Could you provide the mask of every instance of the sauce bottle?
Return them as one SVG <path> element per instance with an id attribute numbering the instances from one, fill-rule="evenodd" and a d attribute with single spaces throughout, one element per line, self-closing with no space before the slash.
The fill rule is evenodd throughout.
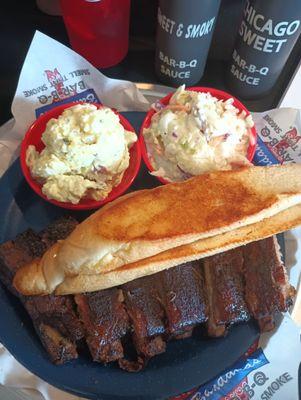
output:
<path id="1" fill-rule="evenodd" d="M 301 16 L 301 0 L 268 0 L 248 0 L 243 11 L 243 18 L 239 28 L 235 44 L 229 64 L 227 67 L 227 84 L 233 94 L 245 99 L 254 99 L 265 95 L 273 88 L 300 34 L 301 28 L 300 24 Z"/>
<path id="2" fill-rule="evenodd" d="M 156 73 L 159 79 L 165 83 L 176 86 L 183 84 L 192 85 L 198 82 L 203 74 L 220 4 L 220 0 L 159 0 L 156 44 L 155 67 Z"/>

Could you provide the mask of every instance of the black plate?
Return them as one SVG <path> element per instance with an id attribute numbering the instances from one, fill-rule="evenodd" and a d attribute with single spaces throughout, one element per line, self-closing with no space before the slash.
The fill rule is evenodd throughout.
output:
<path id="1" fill-rule="evenodd" d="M 46 353 L 34 331 L 30 319 L 17 299 L 0 285 L 0 340 L 19 362 L 35 374 L 56 387 L 74 394 L 92 399 L 163 399 L 187 391 L 204 383 L 220 373 L 236 361 L 253 343 L 257 338 L 259 334 L 256 324 L 251 322 L 233 327 L 227 337 L 220 339 L 204 339 L 200 333 L 196 332 L 192 338 L 184 340 L 172 342 L 168 344 L 166 353 L 158 356 L 151 360 L 146 370 L 136 374 L 124 372 L 115 365 L 104 366 L 100 364 L 92 362 L 88 354 L 81 355 L 79 359 L 62 366 L 56 366 L 50 363 Z M 0 181 L 0 242 L 13 238 L 19 233 L 30 227 L 37 230 L 43 229 L 52 221 L 63 215 L 72 214 L 81 219 L 90 214 L 86 212 L 74 213 L 58 208 L 42 200 L 32 191 L 24 180 L 17 160 L 8 170 Z M 142 165 L 139 175 L 131 189 L 157 186 L 158 182 L 155 178 L 151 177 Z M 144 113 L 124 113 L 138 132 Z"/>

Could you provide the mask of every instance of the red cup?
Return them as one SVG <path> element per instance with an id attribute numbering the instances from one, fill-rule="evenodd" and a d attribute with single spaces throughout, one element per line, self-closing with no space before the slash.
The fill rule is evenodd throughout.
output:
<path id="1" fill-rule="evenodd" d="M 62 14 L 72 48 L 84 57 L 96 67 L 101 68 L 109 67 L 117 64 L 126 56 L 128 49 L 129 27 L 130 5 L 130 0 L 60 0 L 61 4 Z"/>
<path id="2" fill-rule="evenodd" d="M 241 111 L 245 111 L 247 116 L 250 115 L 249 110 L 237 99 L 233 96 L 226 92 L 217 89 L 206 87 L 189 87 L 185 89 L 188 90 L 200 92 L 205 92 L 209 93 L 213 96 L 221 100 L 227 100 L 230 98 L 234 98 L 234 106 Z M 144 139 L 143 130 L 150 127 L 152 116 L 157 112 L 153 109 L 148 111 L 140 129 L 140 133 L 139 138 L 142 156 L 143 160 L 147 167 L 150 172 L 152 172 L 155 170 L 150 161 L 148 155 L 146 145 Z M 257 135 L 255 127 L 250 129 L 250 139 L 249 146 L 247 150 L 247 159 L 251 162 L 255 154 L 257 139 Z M 160 100 L 160 103 L 164 105 L 168 105 L 170 99 L 174 92 L 172 92 Z M 161 183 L 166 184 L 170 183 L 170 182 L 161 177 L 155 176 Z"/>
<path id="3" fill-rule="evenodd" d="M 81 210 L 96 209 L 122 195 L 131 185 L 138 174 L 141 162 L 141 153 L 140 146 L 138 141 L 134 143 L 130 150 L 130 162 L 129 166 L 125 171 L 121 182 L 109 193 L 108 197 L 103 200 L 98 201 L 91 199 L 82 199 L 78 204 L 74 204 L 67 202 L 60 202 L 53 199 L 49 199 L 42 193 L 42 185 L 32 178 L 30 171 L 26 163 L 26 152 L 29 145 L 34 145 L 37 151 L 41 151 L 45 146 L 41 139 L 41 137 L 46 128 L 47 122 L 52 118 L 58 118 L 59 116 L 65 109 L 77 104 L 81 104 L 84 102 L 77 102 L 75 103 L 67 103 L 54 108 L 41 115 L 29 128 L 25 135 L 21 144 L 20 157 L 21 168 L 24 176 L 30 187 L 43 199 L 55 205 L 66 209 Z M 127 119 L 114 110 L 113 111 L 119 116 L 120 122 L 125 129 L 129 131 L 136 132 Z M 104 107 L 101 104 L 93 104 L 98 108 Z"/>

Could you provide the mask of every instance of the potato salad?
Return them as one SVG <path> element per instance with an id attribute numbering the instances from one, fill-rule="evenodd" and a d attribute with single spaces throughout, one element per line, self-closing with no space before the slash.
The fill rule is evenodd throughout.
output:
<path id="1" fill-rule="evenodd" d="M 87 103 L 73 106 L 64 110 L 58 118 L 49 120 L 42 137 L 45 148 L 39 153 L 34 146 L 29 146 L 26 155 L 26 162 L 30 170 L 32 177 L 42 184 L 42 191 L 48 198 L 63 202 L 79 203 L 82 198 L 88 198 L 96 200 L 105 199 L 114 187 L 119 184 L 125 171 L 129 165 L 129 148 L 137 139 L 135 133 L 125 130 L 116 114 L 109 108 L 103 107 L 99 109 L 95 106 Z"/>

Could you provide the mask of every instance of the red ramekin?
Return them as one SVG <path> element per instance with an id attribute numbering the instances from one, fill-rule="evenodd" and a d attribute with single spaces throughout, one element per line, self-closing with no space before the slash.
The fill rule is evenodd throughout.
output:
<path id="1" fill-rule="evenodd" d="M 187 87 L 186 90 L 209 93 L 220 100 L 227 100 L 233 97 L 234 101 L 233 104 L 238 110 L 246 112 L 246 116 L 250 115 L 249 110 L 237 99 L 233 96 L 226 92 L 217 89 L 206 87 Z M 140 129 L 139 141 L 141 149 L 142 157 L 149 171 L 153 173 L 154 169 L 149 159 L 145 142 L 143 134 L 144 128 L 149 128 L 151 122 L 152 116 L 157 112 L 153 109 L 150 109 L 147 114 L 144 120 Z M 249 146 L 247 150 L 247 157 L 249 161 L 252 161 L 255 153 L 257 140 L 257 134 L 254 125 L 250 130 L 251 133 L 250 138 Z M 173 92 L 160 99 L 160 103 L 164 105 L 168 105 L 170 99 L 174 92 Z M 170 183 L 170 182 L 161 177 L 155 176 L 159 181 L 164 184 Z"/>
<path id="2" fill-rule="evenodd" d="M 57 206 L 68 209 L 77 210 L 85 210 L 98 208 L 103 205 L 113 200 L 121 195 L 129 188 L 137 175 L 141 164 L 141 151 L 139 141 L 133 144 L 130 150 L 130 163 L 123 176 L 122 180 L 119 185 L 114 188 L 104 200 L 98 201 L 91 199 L 83 199 L 77 204 L 73 204 L 69 202 L 60 202 L 52 199 L 48 199 L 42 192 L 42 185 L 32 178 L 30 171 L 26 163 L 26 152 L 29 145 L 34 145 L 39 153 L 45 146 L 42 141 L 41 137 L 46 128 L 47 122 L 52 118 L 58 118 L 64 110 L 72 106 L 80 104 L 84 104 L 84 102 L 74 102 L 61 105 L 53 108 L 42 115 L 32 124 L 26 133 L 21 144 L 20 157 L 21 168 L 25 178 L 32 189 L 43 199 Z M 113 109 L 113 111 L 119 116 L 120 122 L 125 129 L 130 131 L 135 132 L 129 121 Z M 94 103 L 88 103 L 93 104 L 98 108 L 105 107 L 102 105 Z"/>

